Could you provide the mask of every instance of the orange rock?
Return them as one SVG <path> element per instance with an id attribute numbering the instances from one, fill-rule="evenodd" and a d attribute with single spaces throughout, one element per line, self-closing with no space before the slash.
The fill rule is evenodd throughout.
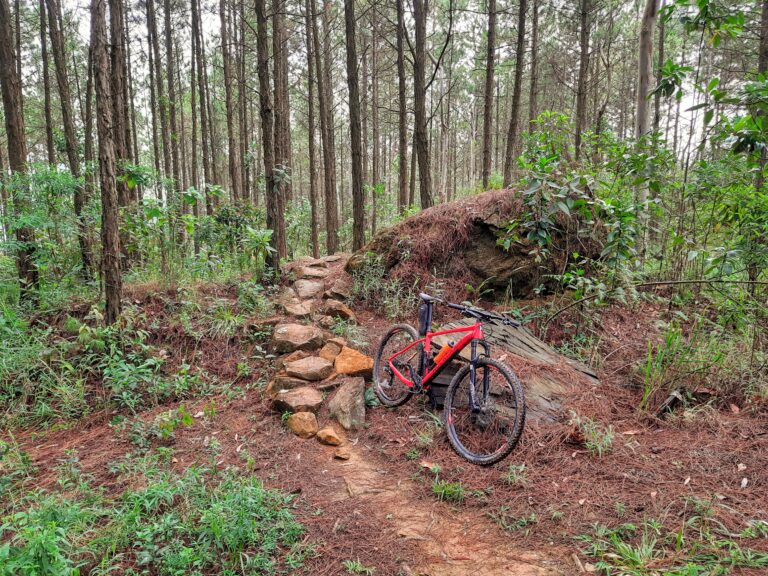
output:
<path id="1" fill-rule="evenodd" d="M 351 376 L 360 376 L 370 378 L 372 374 L 374 362 L 372 358 L 353 349 L 345 346 L 335 359 L 335 368 L 338 373 Z"/>

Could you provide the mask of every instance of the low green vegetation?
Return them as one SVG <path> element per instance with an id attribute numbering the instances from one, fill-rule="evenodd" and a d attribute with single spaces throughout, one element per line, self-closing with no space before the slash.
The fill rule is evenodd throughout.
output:
<path id="1" fill-rule="evenodd" d="M 141 478 L 140 486 L 117 496 L 106 496 L 101 490 L 91 487 L 88 477 L 81 472 L 77 456 L 71 452 L 57 466 L 58 490 L 26 489 L 26 482 L 34 473 L 24 455 L 16 446 L 5 443 L 0 448 L 4 498 L 0 507 L 0 567 L 1 575 L 70 576 L 76 574 L 144 574 L 151 568 L 151 573 L 166 576 L 229 573 L 261 575 L 294 573 L 315 550 L 305 542 L 303 526 L 295 519 L 292 496 L 265 488 L 259 479 L 226 471 L 214 475 L 207 469 L 191 468 L 180 474 L 167 470 L 168 456 L 159 451 L 140 457 L 127 456 L 110 468 L 115 474 Z"/>

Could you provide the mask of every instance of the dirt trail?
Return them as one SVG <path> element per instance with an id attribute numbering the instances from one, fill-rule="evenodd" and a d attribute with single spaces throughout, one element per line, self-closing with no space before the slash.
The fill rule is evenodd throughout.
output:
<path id="1" fill-rule="evenodd" d="M 516 549 L 501 538 L 496 527 L 492 526 L 487 519 L 474 512 L 451 513 L 445 506 L 413 497 L 408 493 L 413 481 L 395 477 L 387 470 L 378 468 L 366 458 L 362 447 L 352 446 L 350 459 L 338 468 L 345 485 L 337 490 L 337 499 L 364 499 L 373 504 L 372 508 L 380 511 L 378 521 L 395 524 L 399 537 L 416 541 L 423 552 L 419 565 L 402 567 L 412 574 L 422 576 L 550 576 L 562 575 L 555 562 L 535 553 Z"/>

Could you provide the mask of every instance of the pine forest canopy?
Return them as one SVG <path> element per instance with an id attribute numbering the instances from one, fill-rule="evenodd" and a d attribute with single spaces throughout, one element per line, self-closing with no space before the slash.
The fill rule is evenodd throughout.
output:
<path id="1" fill-rule="evenodd" d="M 588 226 L 601 223 L 602 256 L 586 263 L 573 246 L 561 282 L 582 295 L 584 270 L 606 274 L 614 288 L 621 273 L 668 279 L 709 276 L 758 283 L 768 261 L 765 235 L 768 213 L 764 181 L 768 99 L 768 1 L 696 0 L 436 0 L 327 0 L 256 0 L 252 3 L 197 0 L 93 0 L 88 4 L 50 0 L 0 0 L 0 83 L 3 97 L 0 154 L 2 299 L 35 302 L 44 291 L 89 284 L 103 287 L 107 323 L 120 316 L 121 281 L 128 275 L 220 275 L 224 269 L 265 270 L 288 258 L 360 248 L 380 229 L 425 208 L 490 189 L 519 188 L 526 211 L 499 236 L 499 244 L 526 243 L 533 259 L 547 258 L 554 238 L 575 219 Z"/>

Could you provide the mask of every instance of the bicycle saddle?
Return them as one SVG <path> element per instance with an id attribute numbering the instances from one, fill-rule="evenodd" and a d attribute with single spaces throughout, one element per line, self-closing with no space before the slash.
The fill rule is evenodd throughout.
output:
<path id="1" fill-rule="evenodd" d="M 434 297 L 428 294 L 422 292 L 419 295 L 422 300 L 426 302 L 442 302 L 441 298 Z"/>

